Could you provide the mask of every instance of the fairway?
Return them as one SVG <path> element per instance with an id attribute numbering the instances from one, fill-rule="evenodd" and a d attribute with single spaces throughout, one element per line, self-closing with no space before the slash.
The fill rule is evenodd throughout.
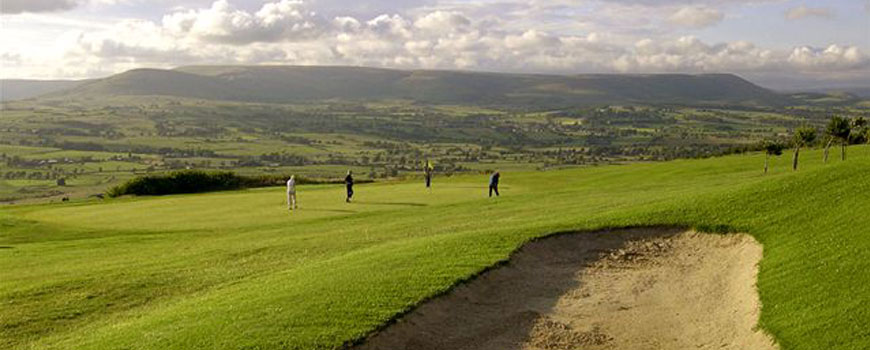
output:
<path id="1" fill-rule="evenodd" d="M 299 211 L 287 212 L 282 187 L 217 193 L 2 207 L 0 218 L 0 349 L 332 349 L 358 342 L 417 305 L 503 261 L 527 241 L 552 234 L 613 228 L 662 226 L 693 229 L 704 232 L 749 234 L 764 247 L 757 283 L 761 305 L 760 326 L 784 349 L 867 349 L 870 345 L 870 223 L 870 146 L 849 147 L 849 160 L 821 163 L 821 151 L 802 151 L 800 171 L 791 172 L 789 156 L 772 159 L 770 175 L 761 175 L 765 155 L 758 153 L 706 159 L 577 168 L 539 172 L 502 172 L 501 198 L 486 198 L 486 175 L 436 176 L 431 193 L 417 180 L 357 185 L 354 203 L 346 204 L 342 185 L 299 186 Z"/>

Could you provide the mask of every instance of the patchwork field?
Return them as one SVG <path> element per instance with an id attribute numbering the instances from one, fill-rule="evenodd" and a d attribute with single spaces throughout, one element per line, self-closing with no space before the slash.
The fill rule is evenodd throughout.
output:
<path id="1" fill-rule="evenodd" d="M 461 104 L 423 104 L 401 99 L 381 101 L 298 101 L 290 104 L 223 101 L 151 95 L 145 96 L 111 96 L 82 100 L 38 99 L 0 103 L 0 203 L 58 201 L 65 197 L 77 199 L 96 195 L 132 177 L 184 169 L 232 170 L 241 173 L 263 175 L 294 173 L 317 178 L 335 178 L 352 168 L 361 178 L 382 179 L 417 175 L 428 159 L 440 174 L 461 174 L 501 168 L 517 172 L 575 166 L 706 157 L 759 149 L 760 140 L 785 138 L 800 126 L 824 127 L 832 115 L 870 118 L 870 110 L 853 104 L 815 105 L 795 100 L 796 106 L 764 107 L 719 106 L 713 107 L 653 105 L 527 106 Z"/>
<path id="2" fill-rule="evenodd" d="M 425 190 L 421 180 L 358 185 L 355 203 L 345 204 L 341 185 L 300 186 L 300 211 L 287 212 L 281 187 L 219 193 L 0 207 L 0 349 L 332 349 L 358 343 L 403 313 L 509 258 L 513 252 L 530 240 L 552 234 L 629 227 L 675 227 L 715 233 L 747 233 L 763 246 L 757 285 L 761 305 L 760 326 L 783 349 L 867 349 L 870 345 L 870 223 L 870 146 L 850 147 L 848 160 L 821 164 L 821 151 L 802 151 L 800 171 L 790 171 L 790 157 L 773 158 L 771 174 L 761 175 L 764 158 L 760 153 L 706 159 L 577 168 L 539 172 L 503 172 L 501 198 L 486 198 L 485 175 L 437 176 L 431 193 Z"/>

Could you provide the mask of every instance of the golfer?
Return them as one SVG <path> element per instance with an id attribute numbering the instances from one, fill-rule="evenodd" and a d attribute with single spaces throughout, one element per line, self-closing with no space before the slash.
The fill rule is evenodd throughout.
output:
<path id="1" fill-rule="evenodd" d="M 425 183 L 426 187 L 426 188 L 431 190 L 431 184 L 433 168 L 432 169 L 431 163 L 427 162 L 424 168 Z"/>
<path id="2" fill-rule="evenodd" d="M 346 202 L 350 203 L 353 195 L 354 194 L 353 189 L 353 184 L 354 184 L 351 170 L 348 170 L 347 175 L 345 178 L 345 181 L 347 192 Z"/>
<path id="3" fill-rule="evenodd" d="M 288 210 L 297 209 L 296 186 L 295 175 L 291 175 L 290 179 L 286 182 L 287 190 L 287 198 Z"/>
<path id="4" fill-rule="evenodd" d="M 493 192 L 495 192 L 496 196 L 500 196 L 498 190 L 498 186 L 500 178 L 500 174 L 497 170 L 491 175 L 489 183 L 489 197 L 492 197 Z"/>

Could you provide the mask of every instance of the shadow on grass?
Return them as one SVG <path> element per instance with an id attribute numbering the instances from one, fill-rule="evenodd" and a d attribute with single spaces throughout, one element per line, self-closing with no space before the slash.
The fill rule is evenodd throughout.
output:
<path id="1" fill-rule="evenodd" d="M 335 209 L 304 209 L 305 210 L 303 211 L 318 212 L 325 212 L 342 213 L 346 213 L 351 214 L 358 213 L 358 211 L 351 210 Z M 295 209 L 298 210 L 303 210 L 303 209 Z"/>
<path id="2" fill-rule="evenodd" d="M 356 201 L 352 203 L 371 205 L 394 206 L 403 206 L 424 207 L 429 205 L 422 203 L 402 202 L 385 202 L 363 201 Z"/>

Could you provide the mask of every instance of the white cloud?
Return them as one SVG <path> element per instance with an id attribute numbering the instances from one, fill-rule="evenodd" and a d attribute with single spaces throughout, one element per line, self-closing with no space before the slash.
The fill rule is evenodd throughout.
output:
<path id="1" fill-rule="evenodd" d="M 125 1 L 126 0 L 4 0 L 0 2 L 0 14 L 9 15 L 24 13 L 53 12 L 65 11 L 73 9 L 82 5 L 91 4 L 110 5 Z"/>
<path id="2" fill-rule="evenodd" d="M 48 12 L 68 10 L 77 7 L 82 1 L 80 0 L 3 0 L 0 4 L 0 11 L 3 14 L 16 14 L 26 12 Z"/>
<path id="3" fill-rule="evenodd" d="M 362 24 L 356 18 L 345 16 L 333 18 L 332 25 L 341 32 L 359 32 L 362 28 Z"/>
<path id="4" fill-rule="evenodd" d="M 22 63 L 22 59 L 20 55 L 21 54 L 13 53 L 7 53 L 9 52 L 0 54 L 0 66 L 16 65 L 20 65 Z"/>
<path id="5" fill-rule="evenodd" d="M 802 4 L 802 5 L 788 9 L 785 13 L 785 17 L 790 20 L 795 20 L 813 17 L 822 18 L 833 18 L 834 16 L 833 11 L 827 8 L 821 7 L 816 8 L 812 7 L 808 7 Z"/>
<path id="6" fill-rule="evenodd" d="M 378 15 L 386 13 L 405 13 L 406 11 L 436 4 L 439 0 L 305 0 L 313 8 L 317 8 L 321 13 L 332 16 L 350 16 L 366 18 L 376 17 Z"/>
<path id="7" fill-rule="evenodd" d="M 854 46 L 847 46 L 831 45 L 824 49 L 805 46 L 794 48 L 788 58 L 788 62 L 798 67 L 813 70 L 844 69 L 854 69 L 867 67 L 870 62 L 867 56 Z"/>
<path id="8" fill-rule="evenodd" d="M 710 26 L 715 24 L 721 22 L 724 17 L 723 13 L 716 9 L 707 7 L 689 6 L 691 7 L 682 7 L 668 18 L 669 23 L 695 28 L 701 28 Z"/>
<path id="9" fill-rule="evenodd" d="M 533 29 L 517 35 L 507 35 L 504 39 L 504 47 L 511 50 L 537 50 L 553 48 L 558 46 L 561 42 L 559 38 Z"/>
<path id="10" fill-rule="evenodd" d="M 23 13 L 17 15 L 3 18 L 3 25 L 11 25 L 15 27 L 20 27 L 23 25 L 30 25 L 35 26 L 43 30 L 50 28 L 54 29 L 59 28 L 84 30 L 89 29 L 104 29 L 111 28 L 111 21 L 90 21 L 71 18 L 59 14 L 31 13 Z"/>
<path id="11" fill-rule="evenodd" d="M 647 6 L 663 6 L 680 5 L 688 3 L 699 4 L 721 5 L 726 4 L 754 4 L 763 3 L 780 2 L 783 0 L 693 0 L 689 1 L 683 0 L 607 0 L 607 1 L 616 3 L 639 4 Z"/>
<path id="12" fill-rule="evenodd" d="M 175 12 L 163 17 L 162 24 L 168 30 L 179 35 L 191 35 L 212 42 L 238 44 L 245 44 L 255 42 L 266 42 L 288 40 L 297 40 L 316 37 L 323 24 L 321 19 L 314 13 L 306 9 L 301 1 L 289 0 L 283 0 L 264 4 L 261 9 L 253 13 L 234 9 L 227 0 L 219 0 L 214 2 L 210 8 Z"/>
<path id="13" fill-rule="evenodd" d="M 870 59 L 855 46 L 844 46 L 832 45 L 825 49 L 820 49 L 806 46 L 795 48 L 790 51 L 777 51 L 760 48 L 749 42 L 741 41 L 719 44 L 706 44 L 693 36 L 658 42 L 648 39 L 642 40 L 636 43 L 633 51 L 625 53 L 614 62 L 613 68 L 622 72 L 766 72 L 788 71 L 797 74 L 802 73 L 825 72 L 830 73 L 865 70 L 870 67 Z"/>
<path id="14" fill-rule="evenodd" d="M 82 28 L 59 37 L 55 50 L 36 51 L 21 45 L 0 45 L 1 75 L 5 77 L 87 77 L 102 76 L 137 67 L 165 68 L 193 64 L 330 64 L 409 68 L 463 69 L 552 73 L 607 72 L 645 73 L 668 72 L 702 73 L 707 72 L 732 72 L 744 74 L 781 74 L 791 76 L 812 75 L 869 77 L 870 59 L 858 46 L 833 45 L 826 48 L 800 47 L 789 49 L 768 49 L 750 41 L 708 42 L 694 36 L 682 36 L 669 31 L 633 31 L 628 25 L 613 29 L 583 22 L 588 14 L 580 13 L 564 21 L 582 21 L 580 26 L 565 30 L 550 29 L 535 22 L 514 21 L 531 8 L 518 5 L 510 8 L 517 15 L 493 16 L 460 7 L 428 9 L 399 14 L 385 13 L 369 16 L 331 16 L 315 12 L 310 4 L 289 0 L 273 0 L 253 9 L 238 9 L 225 0 L 220 0 L 201 8 L 172 10 L 159 21 L 127 20 L 101 27 Z M 705 26 L 722 20 L 720 12 L 704 6 L 677 8 L 664 6 L 655 9 L 658 20 L 675 17 L 680 26 Z M 619 9 L 633 9 L 628 15 L 613 9 L 591 12 L 597 16 L 604 12 L 605 21 L 637 23 L 644 18 L 644 5 L 617 5 Z"/>
<path id="15" fill-rule="evenodd" d="M 439 32 L 447 30 L 452 31 L 462 30 L 468 27 L 472 23 L 469 19 L 460 13 L 455 11 L 439 11 L 441 10 L 432 12 L 421 17 L 414 22 L 414 27 L 431 32 Z"/>
<path id="16" fill-rule="evenodd" d="M 410 38 L 411 34 L 411 22 L 399 15 L 390 15 L 384 14 L 366 22 L 366 29 L 378 35 L 389 37 L 395 39 Z"/>

